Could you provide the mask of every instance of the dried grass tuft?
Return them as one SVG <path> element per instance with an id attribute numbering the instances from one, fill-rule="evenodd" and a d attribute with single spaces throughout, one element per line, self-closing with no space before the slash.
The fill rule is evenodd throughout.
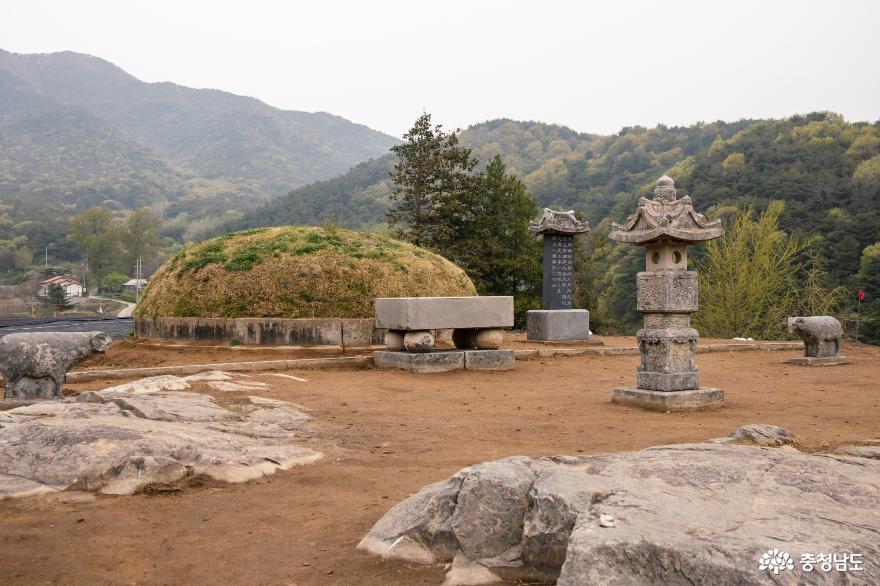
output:
<path id="1" fill-rule="evenodd" d="M 463 271 L 444 258 L 421 248 L 380 235 L 360 233 L 334 228 L 288 226 L 250 230 L 229 234 L 187 247 L 166 262 L 152 277 L 135 314 L 141 317 L 191 317 L 362 318 L 373 316 L 372 299 L 376 297 L 476 295 L 474 285 Z"/>

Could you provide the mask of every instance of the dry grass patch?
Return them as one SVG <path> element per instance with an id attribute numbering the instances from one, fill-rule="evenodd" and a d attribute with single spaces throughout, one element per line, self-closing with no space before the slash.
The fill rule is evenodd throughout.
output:
<path id="1" fill-rule="evenodd" d="M 150 280 L 135 314 L 141 317 L 190 317 L 363 318 L 372 316 L 373 297 L 476 295 L 474 285 L 462 270 L 442 257 L 415 246 L 380 235 L 359 233 L 345 230 L 289 226 L 251 230 L 229 234 L 187 247 L 166 262 Z"/>

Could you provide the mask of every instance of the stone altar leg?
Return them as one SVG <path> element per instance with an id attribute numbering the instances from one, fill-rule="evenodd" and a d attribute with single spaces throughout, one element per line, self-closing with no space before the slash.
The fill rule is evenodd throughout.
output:
<path id="1" fill-rule="evenodd" d="M 434 344 L 435 340 L 433 333 L 428 330 L 416 330 L 412 331 L 408 331 L 404 336 L 404 346 L 407 351 L 412 352 L 426 352 L 430 351 Z"/>
<path id="2" fill-rule="evenodd" d="M 477 348 L 484 350 L 497 350 L 501 346 L 503 339 L 503 333 L 501 329 L 495 328 L 489 328 L 487 329 L 479 329 L 474 338 Z"/>
<path id="3" fill-rule="evenodd" d="M 390 350 L 405 350 L 404 341 L 405 332 L 401 330 L 389 330 L 385 333 L 384 340 L 385 346 Z"/>

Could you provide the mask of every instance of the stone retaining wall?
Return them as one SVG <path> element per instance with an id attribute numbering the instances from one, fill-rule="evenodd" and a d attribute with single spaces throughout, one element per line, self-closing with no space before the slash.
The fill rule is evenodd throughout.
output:
<path id="1" fill-rule="evenodd" d="M 170 340 L 227 342 L 235 340 L 243 344 L 270 345 L 329 345 L 364 346 L 383 343 L 385 330 L 374 329 L 374 319 L 280 319 L 258 318 L 202 318 L 160 317 L 158 318 L 134 318 L 134 334 L 139 338 Z"/>

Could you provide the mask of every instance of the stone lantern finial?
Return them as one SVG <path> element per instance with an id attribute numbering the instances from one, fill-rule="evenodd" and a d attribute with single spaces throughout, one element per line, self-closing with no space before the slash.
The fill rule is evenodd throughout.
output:
<path id="1" fill-rule="evenodd" d="M 654 190 L 654 200 L 666 203 L 674 202 L 677 198 L 677 193 L 675 188 L 673 179 L 667 175 L 664 174 L 656 183 L 657 186 Z"/>

